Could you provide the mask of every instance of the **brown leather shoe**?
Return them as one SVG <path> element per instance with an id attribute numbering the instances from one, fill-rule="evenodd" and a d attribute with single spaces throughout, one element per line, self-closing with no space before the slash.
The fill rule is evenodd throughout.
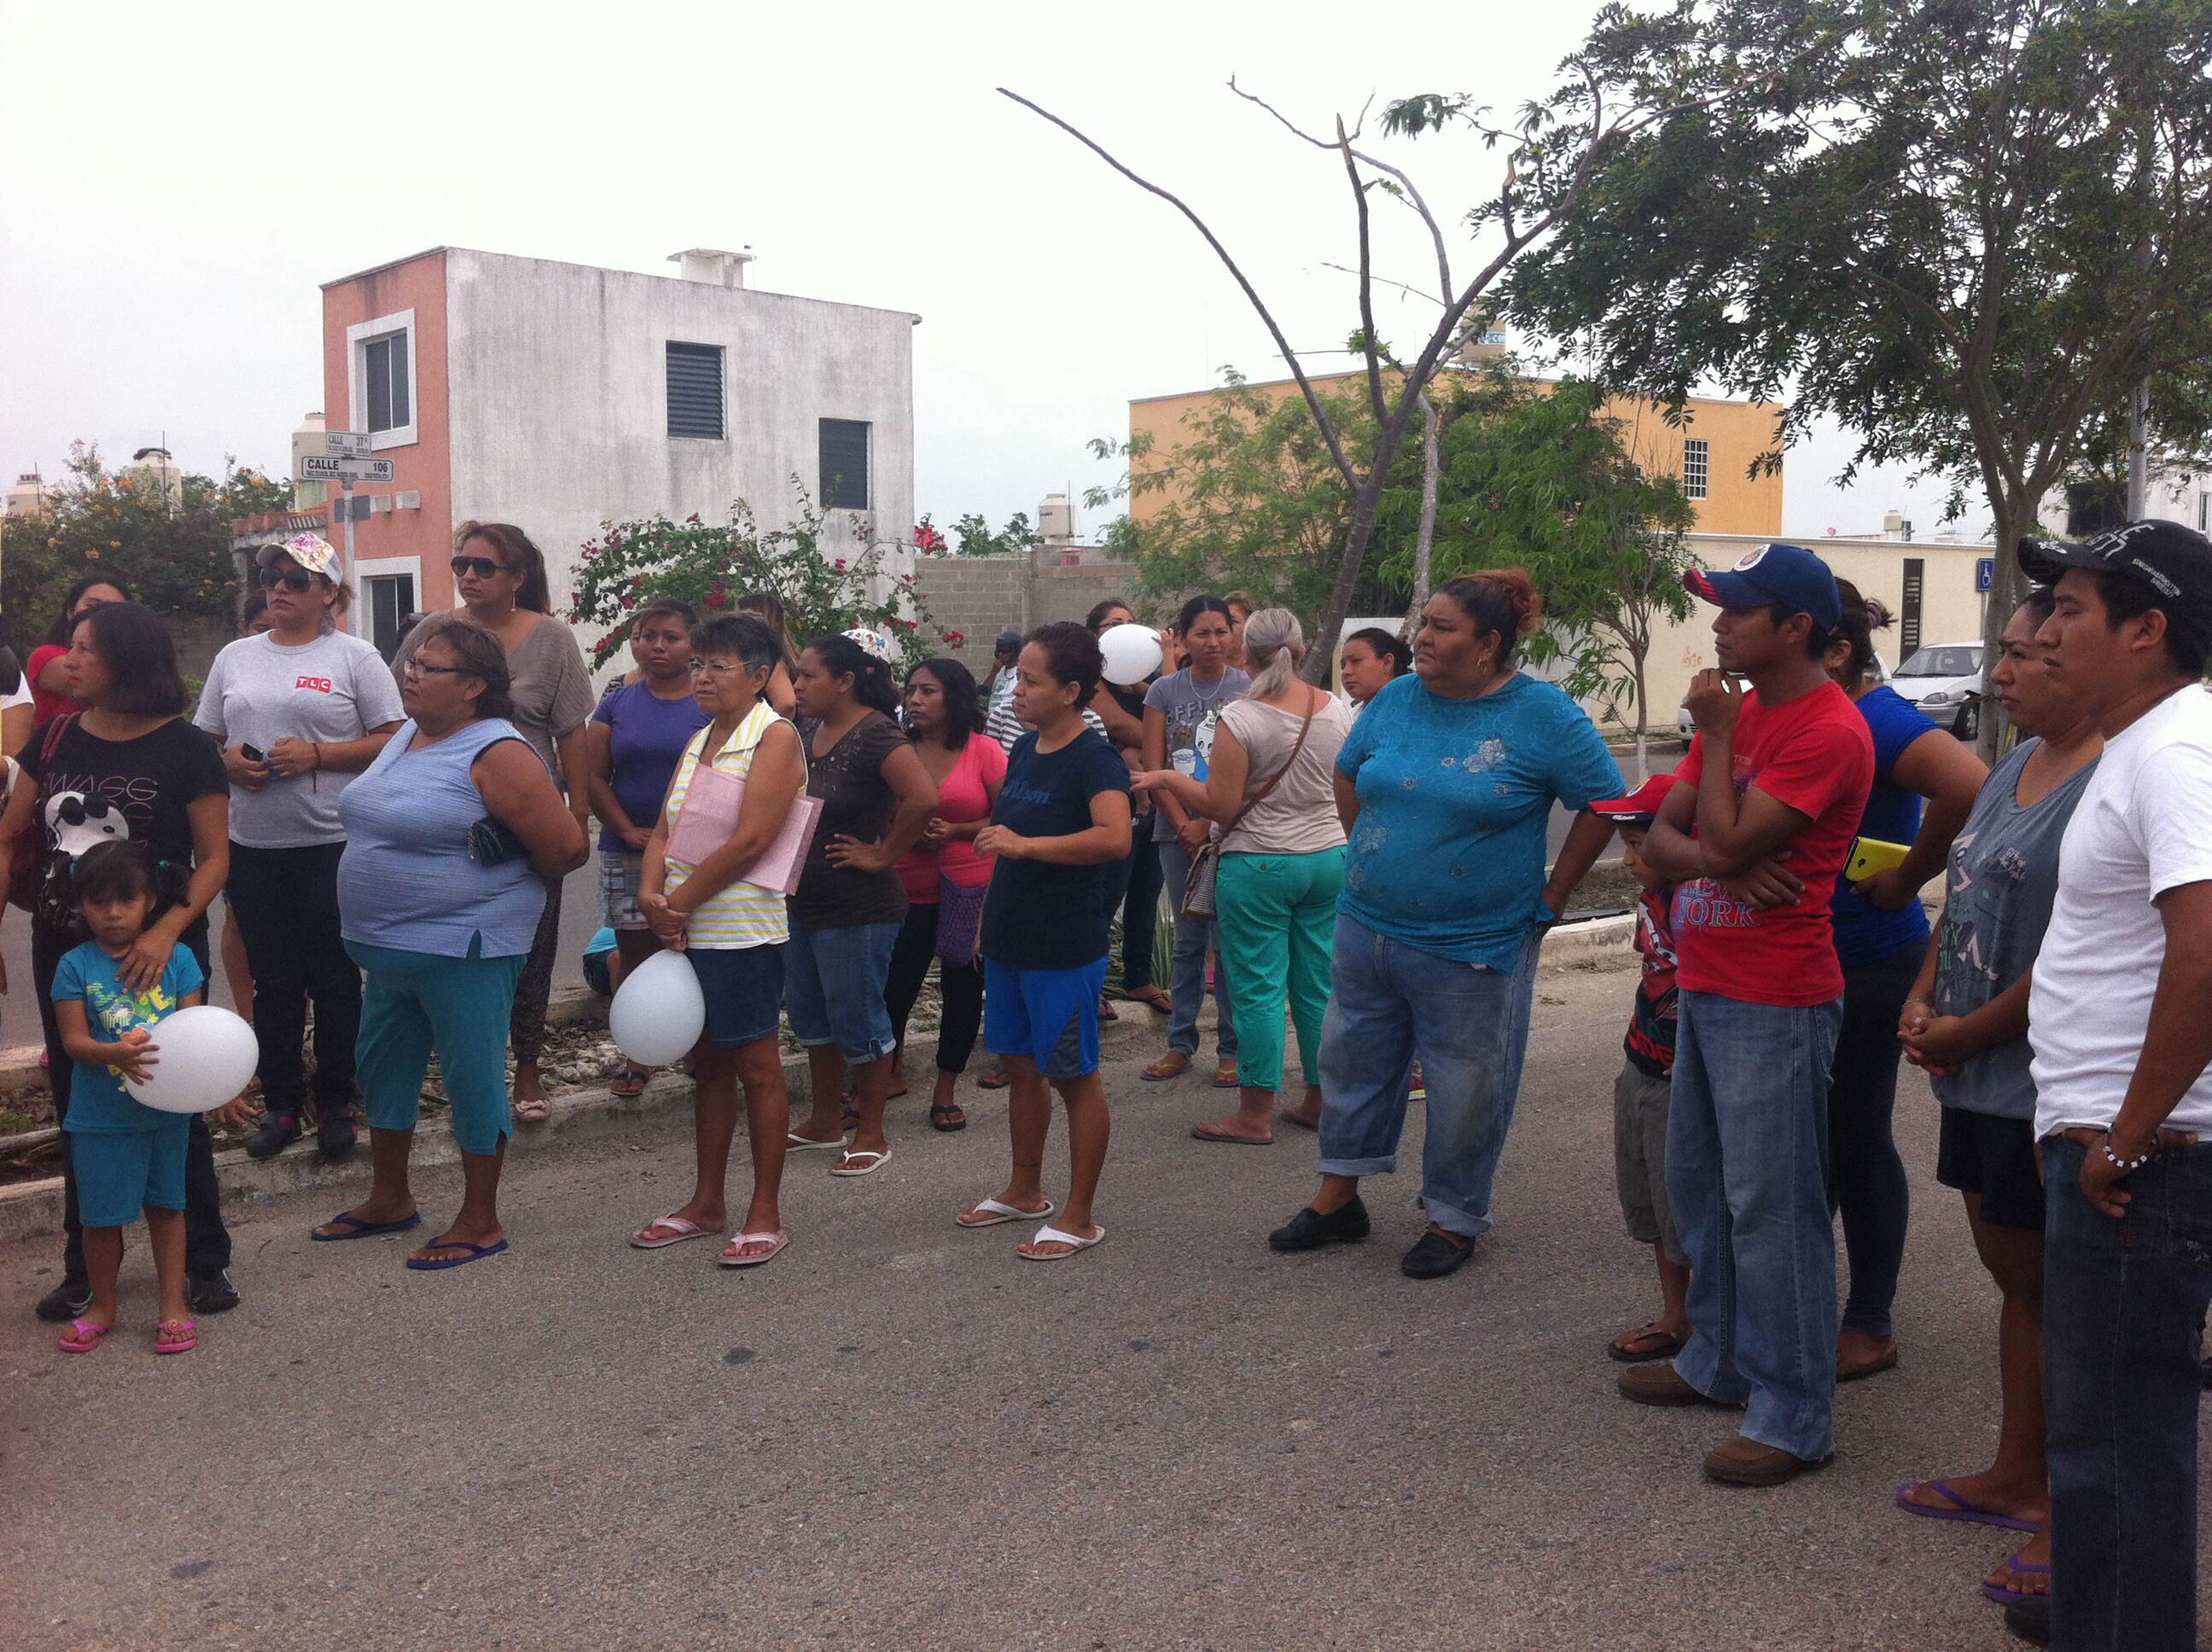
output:
<path id="1" fill-rule="evenodd" d="M 1620 1391 L 1627 1398 L 1642 1405 L 1673 1407 L 1720 1404 L 1711 1400 L 1680 1376 L 1670 1362 L 1637 1365 L 1622 1372 L 1616 1382 Z"/>
<path id="2" fill-rule="evenodd" d="M 1712 1450 L 1704 1461 L 1705 1475 L 1719 1483 L 1762 1488 L 1783 1485 L 1803 1473 L 1823 1467 L 1833 1461 L 1832 1455 L 1817 1460 L 1803 1460 L 1787 1451 L 1741 1436 Z"/>

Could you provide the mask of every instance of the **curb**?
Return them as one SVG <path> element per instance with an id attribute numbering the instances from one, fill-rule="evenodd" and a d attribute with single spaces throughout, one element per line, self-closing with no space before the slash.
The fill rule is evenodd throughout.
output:
<path id="1" fill-rule="evenodd" d="M 679 1074 L 657 1075 L 638 1097 L 617 1097 L 603 1086 L 581 1087 L 555 1094 L 547 1121 L 516 1129 L 508 1144 L 508 1161 L 533 1159 L 572 1146 L 628 1137 L 641 1145 L 689 1133 L 690 1085 Z M 225 1210 L 262 1206 L 297 1193 L 320 1191 L 338 1198 L 368 1186 L 369 1160 L 365 1148 L 341 1164 L 325 1164 L 310 1140 L 304 1139 L 268 1160 L 254 1161 L 238 1147 L 217 1154 L 216 1166 Z M 50 1236 L 63 1229 L 63 1181 L 54 1177 L 0 1187 L 0 1243 Z M 1630 947 L 1635 929 L 1632 914 L 1563 924 L 1545 938 L 1540 956 L 1542 968 L 1565 967 Z M 1120 1003 L 1121 1019 L 1100 1028 L 1102 1051 L 1112 1055 L 1158 1039 L 1165 1018 L 1139 1005 Z M 441 1130 L 418 1139 L 410 1163 L 415 1169 L 451 1165 L 461 1157 L 450 1133 Z M 590 993 L 570 994 L 549 1009 L 549 1020 L 561 1025 L 590 1018 L 600 1002 Z M 811 1103 L 812 1091 L 809 1063 L 801 1056 L 783 1064 L 792 1103 Z M 916 1039 L 907 1048 L 910 1073 L 927 1074 L 936 1041 Z M 0 1055 L 0 1090 L 5 1090 L 17 1051 Z M 27 1063 L 37 1077 L 35 1049 Z"/>

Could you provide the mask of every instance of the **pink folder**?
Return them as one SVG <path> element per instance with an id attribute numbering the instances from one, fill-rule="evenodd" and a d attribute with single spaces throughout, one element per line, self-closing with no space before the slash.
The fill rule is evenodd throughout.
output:
<path id="1" fill-rule="evenodd" d="M 665 850 L 668 858 L 696 867 L 735 835 L 746 788 L 743 778 L 700 765 L 695 770 Z M 823 805 L 820 800 L 802 794 L 790 808 L 775 840 L 757 861 L 739 874 L 737 880 L 789 895 L 795 893 Z"/>

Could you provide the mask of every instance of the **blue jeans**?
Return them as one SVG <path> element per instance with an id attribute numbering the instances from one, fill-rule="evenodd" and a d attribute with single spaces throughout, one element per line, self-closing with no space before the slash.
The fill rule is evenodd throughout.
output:
<path id="1" fill-rule="evenodd" d="M 1122 984 L 1124 994 L 1138 992 L 1155 985 L 1153 951 L 1163 882 L 1158 846 L 1151 836 L 1150 817 L 1140 817 L 1129 860 L 1126 893 L 1121 906 L 1123 930 Z"/>
<path id="2" fill-rule="evenodd" d="M 1511 975 L 1424 952 L 1340 914 L 1333 934 L 1332 994 L 1323 1023 L 1320 1061 L 1323 1102 L 1320 1128 L 1322 1174 L 1358 1177 L 1393 1171 L 1407 1108 L 1407 1082 L 1417 1047 L 1423 1064 L 1428 1096 L 1423 1155 L 1423 1202 L 1430 1221 L 1448 1231 L 1473 1237 L 1491 1227 L 1491 1190 L 1514 1110 L 1525 1052 L 1540 937 L 1533 930 Z"/>
<path id="3" fill-rule="evenodd" d="M 1191 867 L 1191 856 L 1172 837 L 1158 841 L 1158 860 L 1169 906 L 1176 914 L 1170 989 L 1172 1003 L 1168 1028 L 1170 1049 L 1194 1057 L 1200 1048 L 1197 1021 L 1206 995 L 1206 975 L 1208 956 L 1218 942 L 1215 920 L 1183 916 L 1179 909 Z M 1224 959 L 1216 967 L 1214 990 L 1218 1011 L 1217 1049 L 1220 1060 L 1233 1060 L 1237 1054 L 1237 1038 Z"/>
<path id="4" fill-rule="evenodd" d="M 863 1066 L 891 1054 L 897 1039 L 885 999 L 891 955 L 901 927 L 900 922 L 865 923 L 817 929 L 806 926 L 794 916 L 788 922 L 789 938 L 783 945 L 785 1008 L 794 1037 L 804 1048 L 834 1043 L 849 1064 Z"/>
<path id="5" fill-rule="evenodd" d="M 2212 1143 L 2163 1154 L 2124 1180 L 2131 1200 L 2119 1220 L 2101 1215 L 2080 1192 L 2085 1147 L 2055 1135 L 2043 1143 L 2045 1188 L 2045 1377 L 2053 1519 L 2052 1646 L 2075 1652 L 2193 1652 L 2196 1645 L 2201 1325 L 2212 1298 Z"/>
<path id="6" fill-rule="evenodd" d="M 1686 989 L 1680 993 L 1667 1149 L 1668 1191 L 1692 1273 L 1687 1307 L 1695 1330 L 1674 1365 L 1690 1385 L 1720 1403 L 1747 1405 L 1742 1436 L 1813 1461 L 1832 1455 L 1837 1319 L 1834 1233 L 1828 1209 L 1827 1090 L 1843 1012 L 1841 999 L 1811 1007 L 1771 1006 Z"/>

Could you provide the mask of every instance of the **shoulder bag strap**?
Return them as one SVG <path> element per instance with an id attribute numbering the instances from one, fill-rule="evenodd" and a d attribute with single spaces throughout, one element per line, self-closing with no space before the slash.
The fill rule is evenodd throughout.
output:
<path id="1" fill-rule="evenodd" d="M 1307 738 L 1318 708 L 1318 704 L 1310 706 L 1305 715 L 1297 740 L 1288 758 L 1260 790 L 1249 796 L 1221 832 L 1216 842 L 1224 842 L 1249 814 L 1268 797 L 1286 775 L 1291 767 L 1294 766 Z"/>

